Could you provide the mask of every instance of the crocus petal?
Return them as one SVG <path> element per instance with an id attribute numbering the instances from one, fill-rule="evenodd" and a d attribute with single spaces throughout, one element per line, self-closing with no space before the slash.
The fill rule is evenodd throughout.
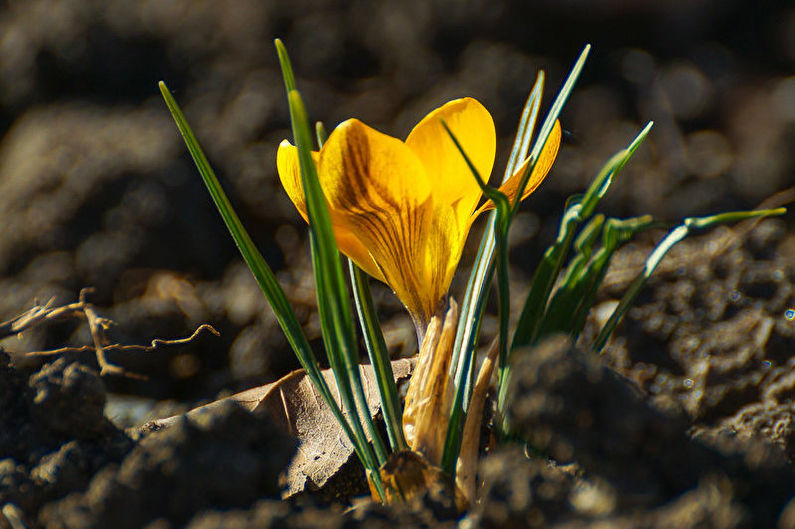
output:
<path id="1" fill-rule="evenodd" d="M 462 226 L 458 214 L 453 206 L 446 204 L 439 204 L 434 201 L 434 208 L 426 208 L 426 220 L 423 224 L 421 244 L 421 266 L 427 291 L 426 321 L 437 311 L 439 303 L 447 293 L 462 253 L 469 227 L 468 223 Z"/>
<path id="2" fill-rule="evenodd" d="M 348 229 L 338 224 L 333 224 L 333 228 L 338 248 L 360 268 L 373 277 L 383 282 L 386 282 L 381 270 L 368 250 L 362 242 Z"/>
<path id="3" fill-rule="evenodd" d="M 300 171 L 298 152 L 297 148 L 291 144 L 288 140 L 283 140 L 280 144 L 277 153 L 277 169 L 282 185 L 302 217 L 308 222 L 308 218 Z M 319 153 L 312 151 L 313 159 L 317 165 Z"/>
<path id="4" fill-rule="evenodd" d="M 431 112 L 416 125 L 406 139 L 406 143 L 422 162 L 429 179 L 435 201 L 454 205 L 462 221 L 468 218 L 474 210 L 481 196 L 481 191 L 467 163 L 442 125 L 442 119 L 447 124 L 484 180 L 488 181 L 493 166 L 496 149 L 496 136 L 495 127 L 491 116 L 481 103 L 472 98 L 463 98 L 451 101 Z"/>
<path id="5" fill-rule="evenodd" d="M 556 122 L 543 148 L 522 195 L 521 200 L 533 193 L 545 178 L 552 166 L 557 154 L 559 148 L 561 137 L 561 130 L 560 123 Z M 514 173 L 499 189 L 503 193 L 507 196 L 512 204 L 515 203 L 518 187 L 521 182 L 522 177 L 530 162 L 530 157 L 523 162 L 523 163 Z M 494 203 L 490 200 L 482 205 L 477 211 L 474 216 L 476 216 L 483 212 L 494 208 Z"/>
<path id="6" fill-rule="evenodd" d="M 345 227 L 364 244 L 379 267 L 386 281 L 408 309 L 418 324 L 425 325 L 441 300 L 438 285 L 432 284 L 440 274 L 432 271 L 439 268 L 438 262 L 429 270 L 434 257 L 428 254 L 437 244 L 440 219 L 435 218 L 431 189 L 424 167 L 417 157 L 402 141 L 379 132 L 352 118 L 339 125 L 331 134 L 321 150 L 318 168 L 320 181 L 331 210 Z"/>
<path id="7" fill-rule="evenodd" d="M 300 172 L 297 148 L 284 139 L 281 143 L 277 152 L 277 168 L 282 185 L 302 217 L 308 222 L 307 211 Z M 367 249 L 358 238 L 339 221 L 335 212 L 330 211 L 332 219 L 332 226 L 339 249 L 356 263 L 359 267 L 372 276 L 385 282 L 380 270 Z M 320 157 L 318 152 L 311 152 L 316 165 Z"/>

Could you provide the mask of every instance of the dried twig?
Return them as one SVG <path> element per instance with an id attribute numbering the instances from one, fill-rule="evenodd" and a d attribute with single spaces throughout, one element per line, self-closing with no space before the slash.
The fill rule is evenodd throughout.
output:
<path id="1" fill-rule="evenodd" d="M 146 345 L 130 344 L 124 345 L 116 343 L 103 346 L 105 353 L 116 352 L 143 352 L 148 353 L 153 352 L 164 346 L 183 345 L 188 344 L 197 339 L 202 332 L 207 331 L 219 337 L 220 333 L 209 324 L 201 324 L 190 337 L 169 340 L 161 339 L 153 339 L 150 345 Z M 94 346 L 87 345 L 76 347 L 66 347 L 55 349 L 39 351 L 34 351 L 23 353 L 26 357 L 35 357 L 56 356 L 66 354 L 76 354 L 96 351 Z"/>
<path id="2" fill-rule="evenodd" d="M 217 336 L 221 335 L 210 324 L 201 324 L 190 337 L 170 340 L 154 339 L 149 346 L 143 345 L 131 345 L 109 344 L 105 332 L 113 325 L 113 321 L 99 315 L 93 305 L 86 301 L 86 297 L 93 289 L 81 289 L 78 302 L 52 308 L 52 299 L 42 306 L 37 305 L 17 316 L 0 324 L 0 339 L 16 335 L 26 330 L 46 322 L 62 319 L 84 317 L 88 323 L 94 346 L 66 347 L 49 350 L 21 353 L 22 356 L 35 357 L 56 356 L 73 353 L 93 352 L 100 367 L 100 375 L 113 374 L 134 378 L 146 378 L 141 375 L 126 371 L 124 368 L 108 361 L 107 352 L 153 352 L 162 346 L 183 345 L 192 342 L 204 331 L 208 331 Z"/>
<path id="3" fill-rule="evenodd" d="M 84 289 L 80 293 L 80 302 L 84 314 L 87 320 L 94 343 L 96 357 L 100 367 L 100 377 L 106 373 L 117 374 L 124 374 L 124 369 L 119 366 L 109 363 L 106 357 L 104 347 L 107 343 L 107 339 L 105 335 L 105 331 L 110 325 L 109 320 L 99 317 L 91 304 L 87 303 L 85 299 L 88 290 Z"/>
<path id="4" fill-rule="evenodd" d="M 50 321 L 72 317 L 76 314 L 82 312 L 83 308 L 80 302 L 70 304 L 58 307 L 51 307 L 52 299 L 43 306 L 37 305 L 17 316 L 7 321 L 0 324 L 0 339 L 16 335 L 45 321 Z"/>

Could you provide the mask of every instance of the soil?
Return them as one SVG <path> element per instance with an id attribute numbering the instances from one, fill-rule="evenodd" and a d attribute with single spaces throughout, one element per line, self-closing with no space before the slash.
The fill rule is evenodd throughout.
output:
<path id="1" fill-rule="evenodd" d="M 603 163 L 650 119 L 656 126 L 605 199 L 602 210 L 615 217 L 649 213 L 666 220 L 754 206 L 793 185 L 795 134 L 795 11 L 788 2 L 769 2 L 758 11 L 736 2 L 546 2 L 451 2 L 412 0 L 390 7 L 336 1 L 310 2 L 211 1 L 29 0 L 0 6 L 0 213 L 0 320 L 10 319 L 38 302 L 71 303 L 87 285 L 98 312 L 117 322 L 107 333 L 119 344 L 147 344 L 155 338 L 182 338 L 206 321 L 221 333 L 145 353 L 110 352 L 109 360 L 144 378 L 101 375 L 93 353 L 76 349 L 93 342 L 86 322 L 75 318 L 38 326 L 2 342 L 0 361 L 0 528 L 448 527 L 795 528 L 795 232 L 792 214 L 751 226 L 724 228 L 686 240 L 669 253 L 601 355 L 589 352 L 590 342 L 662 233 L 645 234 L 618 252 L 579 344 L 557 337 L 518 354 L 510 414 L 524 441 L 491 449 L 481 461 L 481 502 L 459 518 L 431 494 L 401 508 L 370 503 L 355 460 L 323 490 L 281 501 L 281 474 L 297 444 L 268 418 L 228 402 L 158 431 L 141 432 L 137 426 L 276 379 L 298 366 L 277 324 L 209 201 L 155 87 L 161 78 L 173 89 L 245 223 L 272 267 L 319 351 L 319 328 L 304 227 L 275 175 L 275 148 L 291 133 L 272 38 L 281 37 L 289 48 L 311 116 L 330 125 L 352 116 L 401 137 L 427 112 L 455 96 L 472 95 L 492 111 L 499 132 L 497 168 L 503 165 L 519 111 L 539 67 L 547 70 L 547 105 L 574 57 L 587 41 L 595 45 L 588 66 L 563 115 L 564 145 L 549 178 L 523 209 L 511 237 L 513 292 L 523 293 L 541 251 L 552 240 L 565 197 L 582 189 Z M 410 323 L 392 293 L 374 284 L 376 301 L 394 357 L 414 355 L 416 343 Z M 460 297 L 471 247 L 452 289 Z M 486 318 L 483 343 L 496 333 L 495 319 Z M 73 348 L 61 355 L 38 354 L 63 347 Z"/>

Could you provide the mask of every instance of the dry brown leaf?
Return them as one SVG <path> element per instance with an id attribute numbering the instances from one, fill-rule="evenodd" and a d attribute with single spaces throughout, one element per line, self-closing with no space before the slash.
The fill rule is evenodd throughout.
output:
<path id="1" fill-rule="evenodd" d="M 267 410 L 276 422 L 280 424 L 299 440 L 299 446 L 286 471 L 286 489 L 282 492 L 285 498 L 306 490 L 321 488 L 349 459 L 353 452 L 353 446 L 336 420 L 331 410 L 316 391 L 303 370 L 296 370 L 272 383 L 247 390 L 190 411 L 185 415 L 190 416 L 198 410 L 218 406 L 221 401 L 233 399 L 250 411 Z M 373 417 L 380 411 L 381 403 L 374 372 L 371 365 L 361 365 L 360 370 L 370 413 Z M 414 361 L 409 359 L 392 360 L 392 368 L 396 381 L 406 379 L 413 371 Z M 150 431 L 165 428 L 182 416 L 176 416 L 150 422 L 142 427 L 141 431 Z M 339 395 L 333 373 L 327 369 L 322 372 L 336 401 L 340 404 Z"/>

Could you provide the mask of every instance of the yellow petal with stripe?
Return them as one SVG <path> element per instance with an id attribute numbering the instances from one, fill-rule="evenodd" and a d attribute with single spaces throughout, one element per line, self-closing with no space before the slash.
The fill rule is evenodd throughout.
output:
<path id="1" fill-rule="evenodd" d="M 277 152 L 277 169 L 282 185 L 302 217 L 308 222 L 308 218 L 300 171 L 297 148 L 284 139 L 281 143 Z M 359 267 L 372 276 L 384 282 L 383 275 L 367 249 L 358 238 L 339 221 L 335 211 L 330 210 L 332 226 L 339 249 L 356 263 Z M 313 159 L 317 165 L 319 158 L 319 152 L 312 152 Z"/>
<path id="2" fill-rule="evenodd" d="M 352 118 L 342 123 L 331 134 L 321 150 L 318 168 L 320 181 L 331 210 L 337 214 L 343 226 L 358 238 L 369 251 L 382 273 L 384 278 L 411 313 L 417 323 L 424 325 L 436 309 L 441 297 L 437 294 L 442 287 L 437 283 L 444 278 L 447 265 L 439 266 L 439 259 L 448 260 L 444 255 L 429 255 L 440 249 L 440 241 L 450 230 L 446 228 L 444 219 L 435 218 L 430 184 L 423 165 L 414 153 L 404 142 L 379 132 Z"/>

